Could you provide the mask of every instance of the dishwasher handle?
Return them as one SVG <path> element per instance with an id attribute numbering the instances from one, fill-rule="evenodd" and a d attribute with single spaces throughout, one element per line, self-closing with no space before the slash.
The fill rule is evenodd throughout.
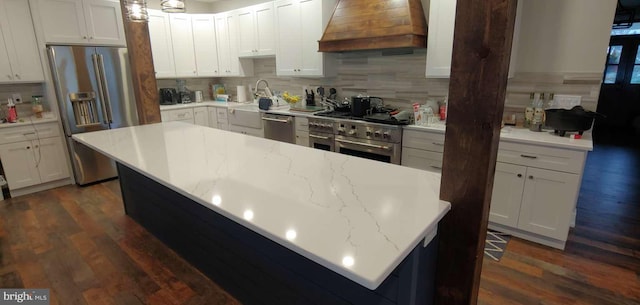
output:
<path id="1" fill-rule="evenodd" d="M 268 117 L 262 117 L 262 120 L 267 121 L 282 123 L 290 124 L 291 122 L 291 118 L 284 119 L 280 119 Z"/>

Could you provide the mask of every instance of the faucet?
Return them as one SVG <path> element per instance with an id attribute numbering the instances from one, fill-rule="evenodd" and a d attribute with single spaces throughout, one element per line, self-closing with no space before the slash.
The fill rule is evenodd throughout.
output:
<path id="1" fill-rule="evenodd" d="M 257 99 L 259 96 L 258 92 L 259 90 L 259 85 L 262 83 L 266 84 L 264 89 L 262 89 L 266 97 L 270 98 L 274 95 L 272 94 L 267 81 L 263 79 L 259 79 L 256 84 L 254 94 L 254 95 Z"/>

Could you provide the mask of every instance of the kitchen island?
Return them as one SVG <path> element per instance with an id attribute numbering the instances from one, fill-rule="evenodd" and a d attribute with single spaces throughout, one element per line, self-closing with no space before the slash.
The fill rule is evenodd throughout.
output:
<path id="1" fill-rule="evenodd" d="M 429 304 L 433 290 L 437 224 L 450 208 L 450 204 L 439 200 L 440 175 L 404 167 L 178 122 L 170 122 L 75 135 L 74 139 L 118 161 L 126 213 L 243 302 L 249 304 Z"/>

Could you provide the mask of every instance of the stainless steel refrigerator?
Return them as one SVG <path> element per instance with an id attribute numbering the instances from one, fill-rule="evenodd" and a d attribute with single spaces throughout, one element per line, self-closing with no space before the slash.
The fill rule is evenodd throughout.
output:
<path id="1" fill-rule="evenodd" d="M 138 125 L 138 119 L 130 72 L 127 49 L 110 47 L 58 46 L 48 46 L 48 55 L 65 135 L 70 154 L 76 182 L 81 185 L 116 177 L 117 173 L 114 162 L 110 159 L 92 149 L 77 142 L 70 137 L 74 134 Z"/>

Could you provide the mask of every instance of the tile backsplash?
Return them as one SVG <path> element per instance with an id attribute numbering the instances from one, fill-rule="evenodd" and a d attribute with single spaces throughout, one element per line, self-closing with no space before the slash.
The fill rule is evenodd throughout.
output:
<path id="1" fill-rule="evenodd" d="M 337 88 L 340 98 L 360 94 L 383 97 L 386 103 L 399 107 L 410 108 L 413 102 L 423 103 L 430 97 L 441 99 L 449 92 L 449 79 L 425 79 L 426 50 L 415 50 L 413 54 L 384 56 L 381 51 L 356 52 L 337 54 L 337 73 L 336 77 L 316 78 L 276 77 L 276 63 L 275 58 L 254 59 L 254 68 L 255 72 L 254 77 L 201 79 L 187 79 L 187 87 L 192 90 L 203 90 L 206 96 L 209 92 L 209 85 L 213 83 L 224 83 L 228 92 L 234 96 L 236 95 L 236 86 L 241 85 L 253 88 L 258 78 L 267 80 L 271 89 L 278 91 L 288 91 L 293 94 L 303 94 L 303 87 L 313 88 L 319 86 Z M 576 95 L 582 96 L 583 107 L 592 110 L 596 109 L 602 75 L 590 73 L 554 73 L 518 73 L 508 83 L 506 105 L 509 109 L 524 108 L 529 102 L 529 93 L 536 92 Z M 158 87 L 176 87 L 176 80 L 158 80 Z"/>
<path id="2" fill-rule="evenodd" d="M 0 118 L 5 118 L 7 109 L 7 99 L 12 97 L 12 94 L 17 93 L 21 94 L 23 101 L 22 103 L 15 106 L 19 117 L 28 117 L 32 115 L 31 104 L 32 96 L 38 95 L 43 96 L 44 94 L 44 84 L 40 83 L 35 84 L 4 84 L 0 85 Z M 45 111 L 50 111 L 50 106 L 46 100 L 43 105 Z"/>

